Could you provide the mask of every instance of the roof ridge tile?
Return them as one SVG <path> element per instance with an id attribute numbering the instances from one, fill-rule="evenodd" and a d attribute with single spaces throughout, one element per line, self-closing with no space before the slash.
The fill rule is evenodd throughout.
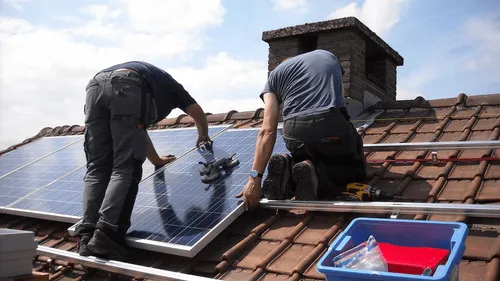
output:
<path id="1" fill-rule="evenodd" d="M 495 93 L 497 94 L 491 94 L 475 95 L 467 96 L 465 103 L 467 106 L 488 105 L 500 105 L 500 93 Z"/>

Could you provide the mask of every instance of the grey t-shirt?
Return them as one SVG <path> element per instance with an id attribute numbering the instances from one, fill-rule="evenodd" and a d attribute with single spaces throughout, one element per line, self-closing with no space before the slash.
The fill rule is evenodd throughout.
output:
<path id="1" fill-rule="evenodd" d="M 344 71 L 340 65 L 336 56 L 330 52 L 325 50 L 315 50 L 291 58 L 283 62 L 274 69 L 270 74 L 260 97 L 263 100 L 263 93 L 272 93 L 276 94 L 280 103 L 283 103 L 283 118 L 284 120 L 301 115 L 305 115 L 325 111 L 333 107 L 339 108 L 344 106 L 344 99 L 342 91 L 342 75 Z"/>

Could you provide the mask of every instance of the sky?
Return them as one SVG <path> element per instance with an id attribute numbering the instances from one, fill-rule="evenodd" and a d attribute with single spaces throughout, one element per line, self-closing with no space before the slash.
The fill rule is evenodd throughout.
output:
<path id="1" fill-rule="evenodd" d="M 37 134 L 43 128 L 64 125 L 82 125 L 86 83 L 101 69 L 129 60 L 144 60 L 163 68 L 185 87 L 207 112 L 218 113 L 234 109 L 239 111 L 252 110 L 264 106 L 258 96 L 264 85 L 267 74 L 268 44 L 261 40 L 263 31 L 346 16 L 355 16 L 364 23 L 404 57 L 404 65 L 397 69 L 397 99 L 414 99 L 417 95 L 428 99 L 453 97 L 463 92 L 469 95 L 500 93 L 500 1 L 495 0 L 262 0 L 73 0 L 0 0 L 0 150 Z M 183 113 L 177 109 L 172 112 L 169 117 Z"/>

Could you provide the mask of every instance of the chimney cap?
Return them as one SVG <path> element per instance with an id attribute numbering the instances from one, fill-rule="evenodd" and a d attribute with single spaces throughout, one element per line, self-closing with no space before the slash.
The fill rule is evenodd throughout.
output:
<path id="1" fill-rule="evenodd" d="M 335 19 L 287 27 L 274 30 L 264 31 L 262 34 L 262 40 L 268 43 L 271 41 L 288 37 L 293 37 L 305 34 L 326 32 L 334 30 L 345 29 L 355 29 L 361 32 L 364 36 L 364 37 L 369 39 L 382 48 L 396 63 L 399 66 L 403 65 L 403 57 L 375 33 L 355 17 L 345 17 L 341 18 Z"/>

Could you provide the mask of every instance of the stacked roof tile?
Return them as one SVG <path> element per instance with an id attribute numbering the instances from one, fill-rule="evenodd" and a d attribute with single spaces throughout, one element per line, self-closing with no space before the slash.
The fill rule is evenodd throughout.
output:
<path id="1" fill-rule="evenodd" d="M 325 280 L 324 276 L 316 271 L 316 263 L 336 237 L 358 214 L 288 211 L 258 210 L 241 216 L 193 259 L 181 258 L 164 254 L 136 250 L 134 262 L 143 265 L 226 280 Z M 441 162 L 433 163 L 430 151 L 378 152 L 367 153 L 369 177 L 366 182 L 404 197 L 409 201 L 424 202 L 475 204 L 500 204 L 500 160 L 497 150 L 445 150 L 437 152 Z M 366 144 L 400 142 L 490 140 L 498 140 L 500 135 L 500 94 L 475 96 L 460 94 L 455 98 L 431 100 L 420 99 L 379 103 L 369 110 L 380 113 L 372 125 L 360 132 Z M 399 217 L 420 220 L 440 220 L 466 222 L 469 227 L 469 235 L 466 241 L 466 251 L 460 266 L 460 280 L 500 281 L 500 219 L 433 215 L 405 215 Z M 33 230 L 42 245 L 75 251 L 75 239 L 67 235 L 68 224 L 0 214 L 0 227 Z M 118 280 L 117 276 L 101 271 L 94 271 L 59 260 L 53 260 L 39 256 L 34 261 L 34 269 L 41 272 L 48 272 L 53 280 Z M 230 123 L 240 128 L 260 126 L 264 110 L 258 109 L 253 112 L 230 112 L 222 114 L 213 114 L 208 117 L 211 124 Z M 35 137 L 25 142 L 47 135 L 83 134 L 83 126 L 63 126 L 44 129 Z M 185 115 L 174 118 L 165 119 L 152 129 L 159 129 L 193 126 L 193 120 Z M 420 162 L 411 159 L 429 159 L 429 162 Z M 362 216 L 379 217 L 381 216 L 366 214 Z M 13 146 L 2 153 L 17 147 Z"/>

